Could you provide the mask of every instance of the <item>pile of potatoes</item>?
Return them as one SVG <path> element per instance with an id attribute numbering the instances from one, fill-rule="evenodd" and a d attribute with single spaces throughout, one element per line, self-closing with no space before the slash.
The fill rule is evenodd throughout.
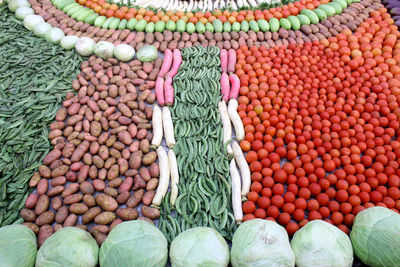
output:
<path id="1" fill-rule="evenodd" d="M 139 219 L 151 221 L 161 216 L 158 209 L 150 207 L 158 184 L 159 170 L 156 152 L 151 150 L 150 143 L 152 139 L 151 124 L 153 110 L 150 105 L 155 102 L 155 95 L 152 91 L 158 73 L 162 63 L 161 59 L 151 62 L 142 63 L 137 60 L 126 63 L 119 63 L 114 57 L 106 60 L 93 56 L 81 64 L 81 71 L 71 85 L 76 92 L 69 92 L 61 108 L 57 111 L 55 120 L 50 126 L 49 138 L 54 148 L 43 160 L 43 164 L 31 178 L 29 186 L 35 189 L 27 198 L 24 209 L 20 212 L 25 224 L 37 234 L 39 246 L 55 231 L 68 226 L 76 226 L 91 232 L 100 245 L 110 230 L 122 221 Z"/>

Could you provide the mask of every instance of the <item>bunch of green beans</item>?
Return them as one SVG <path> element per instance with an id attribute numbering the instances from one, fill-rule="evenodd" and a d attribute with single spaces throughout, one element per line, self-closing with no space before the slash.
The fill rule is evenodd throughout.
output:
<path id="1" fill-rule="evenodd" d="M 79 70 L 82 59 L 75 51 L 65 51 L 59 46 L 48 43 L 42 38 L 35 37 L 32 33 L 24 28 L 21 21 L 17 20 L 5 5 L 0 10 L 0 145 L 0 226 L 22 221 L 19 217 L 19 211 L 23 208 L 25 200 L 29 194 L 28 183 L 33 173 L 38 167 L 51 148 L 48 138 L 48 125 L 54 120 L 55 114 L 67 92 L 72 90 L 72 81 Z"/>
<path id="2" fill-rule="evenodd" d="M 175 93 L 175 104 L 171 109 L 175 135 L 177 141 L 174 150 L 177 156 L 178 169 L 180 177 L 178 186 L 179 194 L 174 207 L 170 205 L 168 193 L 161 206 L 161 215 L 159 223 L 159 227 L 170 243 L 180 233 L 190 228 L 202 226 L 212 227 L 223 235 L 226 239 L 231 240 L 236 227 L 231 205 L 231 184 L 229 172 L 229 157 L 226 151 L 226 147 L 223 143 L 223 131 L 218 108 L 218 104 L 221 98 L 219 81 L 221 76 L 220 59 L 219 55 L 220 51 L 217 47 L 210 47 L 206 48 L 199 46 L 182 49 L 183 62 L 173 82 Z"/>

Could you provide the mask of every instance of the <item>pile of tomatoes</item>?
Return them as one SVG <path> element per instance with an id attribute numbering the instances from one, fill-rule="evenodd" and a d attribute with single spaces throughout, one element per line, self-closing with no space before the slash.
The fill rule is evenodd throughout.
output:
<path id="1" fill-rule="evenodd" d="M 152 21 L 154 23 L 160 20 L 166 22 L 169 20 L 177 21 L 181 19 L 185 21 L 194 23 L 201 22 L 205 24 L 211 22 L 215 19 L 220 19 L 223 23 L 227 21 L 231 23 L 238 22 L 262 19 L 268 20 L 273 17 L 279 19 L 283 17 L 285 18 L 291 15 L 298 15 L 302 9 L 315 9 L 321 4 L 325 4 L 330 2 L 330 0 L 302 0 L 287 4 L 280 7 L 262 10 L 250 10 L 230 11 L 227 9 L 223 11 L 219 10 L 209 11 L 204 13 L 199 11 L 195 13 L 178 11 L 162 11 L 154 12 L 153 10 L 144 8 L 130 8 L 126 6 L 119 7 L 117 4 L 111 4 L 104 0 L 75 0 L 81 5 L 87 6 L 101 15 L 109 17 L 115 17 L 128 20 L 135 17 L 137 20 L 144 19 L 148 22 Z"/>
<path id="2" fill-rule="evenodd" d="M 238 112 L 245 127 L 246 138 L 240 143 L 250 167 L 252 183 L 247 202 L 243 202 L 244 220 L 263 218 L 274 220 L 286 228 L 291 235 L 310 220 L 321 219 L 331 223 L 348 233 L 356 214 L 366 208 L 377 206 L 387 207 L 398 212 L 400 208 L 400 119 L 400 33 L 384 7 L 370 13 L 370 17 L 358 27 L 355 33 L 345 30 L 337 36 L 319 42 L 307 43 L 301 46 L 277 47 L 269 49 L 243 46 L 237 52 L 236 74 L 240 77 L 241 83 Z"/>

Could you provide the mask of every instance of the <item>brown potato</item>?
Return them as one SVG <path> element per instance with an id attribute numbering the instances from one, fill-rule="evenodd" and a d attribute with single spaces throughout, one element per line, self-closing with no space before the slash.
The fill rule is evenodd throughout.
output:
<path id="1" fill-rule="evenodd" d="M 159 209 L 147 206 L 143 205 L 145 206 L 142 206 L 141 211 L 142 215 L 150 219 L 156 219 L 160 217 L 160 211 Z"/>
<path id="2" fill-rule="evenodd" d="M 88 207 L 92 207 L 96 206 L 96 204 L 95 197 L 93 195 L 87 194 L 83 196 L 83 201 Z"/>
<path id="3" fill-rule="evenodd" d="M 116 217 L 115 213 L 107 211 L 106 211 L 99 214 L 94 218 L 94 222 L 97 224 L 104 225 L 112 223 L 116 218 Z"/>
<path id="4" fill-rule="evenodd" d="M 70 212 L 77 215 L 81 215 L 85 213 L 88 209 L 88 207 L 83 203 L 74 203 L 76 204 L 72 204 L 69 208 L 69 212 Z"/>
<path id="5" fill-rule="evenodd" d="M 65 220 L 63 224 L 63 227 L 68 227 L 75 226 L 77 222 L 78 218 L 77 215 L 74 214 L 70 214 Z"/>
<path id="6" fill-rule="evenodd" d="M 152 151 L 153 152 L 150 152 L 144 155 L 142 161 L 144 165 L 150 165 L 156 161 L 157 156 L 156 152 Z"/>
<path id="7" fill-rule="evenodd" d="M 54 212 L 51 211 L 47 211 L 43 213 L 38 217 L 37 218 L 35 222 L 38 226 L 41 226 L 47 224 L 52 224 L 55 218 L 55 216 Z"/>
<path id="8" fill-rule="evenodd" d="M 44 225 L 40 227 L 38 235 L 38 245 L 39 247 L 44 243 L 47 238 L 51 236 L 54 232 L 54 230 L 52 226 L 50 225 Z"/>
<path id="9" fill-rule="evenodd" d="M 116 212 L 117 216 L 121 218 L 121 219 L 126 221 L 131 220 L 135 220 L 139 215 L 138 211 L 132 208 L 118 208 Z"/>
<path id="10" fill-rule="evenodd" d="M 63 204 L 69 205 L 73 204 L 78 203 L 82 200 L 83 196 L 81 193 L 77 193 L 75 194 L 70 195 L 66 197 L 65 197 L 63 201 L 65 203 Z"/>
<path id="11" fill-rule="evenodd" d="M 36 220 L 36 216 L 35 212 L 30 209 L 23 209 L 20 211 L 20 215 L 24 220 L 26 222 L 34 222 Z"/>
<path id="12" fill-rule="evenodd" d="M 35 207 L 35 214 L 39 216 L 40 215 L 46 211 L 48 210 L 50 202 L 49 197 L 46 195 L 41 195 L 38 200 Z"/>
<path id="13" fill-rule="evenodd" d="M 146 205 L 151 205 L 152 202 L 155 195 L 155 191 L 147 191 L 144 195 L 142 199 L 143 204 Z"/>
<path id="14" fill-rule="evenodd" d="M 82 222 L 83 224 L 87 224 L 93 221 L 94 218 L 101 213 L 101 209 L 98 207 L 94 207 L 90 209 L 84 214 L 83 214 L 82 218 Z"/>
<path id="15" fill-rule="evenodd" d="M 96 202 L 103 210 L 108 211 L 114 211 L 118 208 L 118 204 L 116 200 L 110 196 L 106 194 L 101 193 L 96 196 Z"/>
<path id="16" fill-rule="evenodd" d="M 36 205 L 38 201 L 39 197 L 36 193 L 32 192 L 28 197 L 25 202 L 25 207 L 30 209 L 35 208 Z"/>
<path id="17" fill-rule="evenodd" d="M 62 205 L 62 200 L 60 196 L 56 197 L 54 197 L 51 201 L 51 208 L 55 210 L 56 212 Z"/>
<path id="18" fill-rule="evenodd" d="M 68 215 L 68 208 L 66 206 L 62 206 L 64 207 L 59 208 L 55 216 L 55 221 L 60 224 L 62 224 L 64 222 Z"/>
<path id="19" fill-rule="evenodd" d="M 127 200 L 126 205 L 129 208 L 133 208 L 140 204 L 141 202 L 144 194 L 144 190 L 142 189 L 135 191 L 131 197 Z"/>
<path id="20" fill-rule="evenodd" d="M 31 222 L 25 222 L 21 224 L 24 225 L 28 227 L 37 235 L 39 232 L 39 227 L 35 224 Z"/>

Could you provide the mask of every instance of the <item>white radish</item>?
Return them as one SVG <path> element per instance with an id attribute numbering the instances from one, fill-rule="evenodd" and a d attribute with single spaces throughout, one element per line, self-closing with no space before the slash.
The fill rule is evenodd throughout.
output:
<path id="1" fill-rule="evenodd" d="M 173 207 L 174 205 L 178 195 L 178 191 L 179 175 L 177 163 L 176 156 L 173 150 L 171 148 L 168 152 L 168 157 L 170 170 L 171 176 L 171 186 L 170 203 Z"/>
<path id="2" fill-rule="evenodd" d="M 236 99 L 231 99 L 228 104 L 228 114 L 231 121 L 234 127 L 236 136 L 236 139 L 240 141 L 244 140 L 245 136 L 244 127 L 241 119 L 237 111 L 238 105 L 238 103 Z"/>
<path id="3" fill-rule="evenodd" d="M 219 102 L 218 107 L 220 114 L 221 119 L 223 126 L 223 142 L 224 144 L 230 140 L 232 136 L 232 131 L 231 122 L 229 117 L 227 108 L 226 104 L 224 100 L 223 100 Z M 227 152 L 230 154 L 232 154 L 232 149 L 230 144 L 228 144 L 227 147 Z"/>
<path id="4" fill-rule="evenodd" d="M 153 199 L 152 204 L 158 206 L 160 206 L 163 198 L 164 198 L 168 190 L 169 183 L 170 177 L 170 173 L 169 162 L 167 154 L 162 146 L 161 146 L 157 148 L 157 154 L 159 163 L 160 175 L 159 182 L 156 193 Z"/>
<path id="5" fill-rule="evenodd" d="M 251 6 L 252 7 L 256 7 L 257 5 L 256 1 L 254 0 L 248 0 L 248 1 Z"/>
<path id="6" fill-rule="evenodd" d="M 238 225 L 242 222 L 243 218 L 242 204 L 240 192 L 241 184 L 239 172 L 236 166 L 235 159 L 232 159 L 230 163 L 230 170 L 232 189 L 232 206 L 235 220 Z"/>
<path id="7" fill-rule="evenodd" d="M 233 0 L 231 2 L 231 7 L 233 10 L 237 10 L 238 8 L 236 2 Z"/>
<path id="8" fill-rule="evenodd" d="M 153 110 L 152 124 L 153 132 L 153 138 L 151 144 L 156 147 L 160 146 L 162 141 L 163 133 L 162 113 L 161 108 L 156 104 L 155 103 Z"/>
<path id="9" fill-rule="evenodd" d="M 193 0 L 190 0 L 190 2 L 188 6 L 188 11 L 192 11 L 193 9 L 193 3 L 194 5 Z"/>
<path id="10" fill-rule="evenodd" d="M 237 142 L 233 142 L 232 145 L 234 157 L 238 166 L 240 170 L 242 181 L 241 195 L 244 197 L 249 193 L 251 185 L 251 175 L 249 167 L 240 146 Z"/>
<path id="11" fill-rule="evenodd" d="M 164 133 L 164 135 L 166 143 L 169 148 L 172 148 L 176 143 L 174 135 L 174 128 L 172 120 L 171 113 L 168 107 L 163 107 L 162 112 L 162 118 Z"/>

